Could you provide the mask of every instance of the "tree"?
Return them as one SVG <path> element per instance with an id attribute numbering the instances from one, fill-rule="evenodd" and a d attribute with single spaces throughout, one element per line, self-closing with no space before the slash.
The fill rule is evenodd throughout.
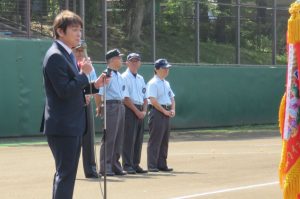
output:
<path id="1" fill-rule="evenodd" d="M 91 34 L 95 34 L 95 32 L 101 28 L 99 28 L 101 21 L 101 17 L 100 10 L 101 12 L 100 5 L 101 1 L 90 0 L 86 0 L 85 3 L 85 23 L 86 29 L 87 31 L 88 29 Z"/>
<path id="2" fill-rule="evenodd" d="M 128 34 L 128 37 L 127 35 L 128 40 L 134 43 L 143 43 L 141 39 L 142 27 L 142 25 L 144 17 L 144 13 L 146 1 L 150 1 L 148 0 L 133 0 L 129 1 L 125 0 L 122 2 L 124 6 L 126 12 L 125 16 L 126 21 L 125 22 L 125 30 Z"/>
<path id="3" fill-rule="evenodd" d="M 231 16 L 232 18 L 231 6 L 228 6 L 231 4 L 231 0 L 218 0 L 219 15 L 217 16 L 215 34 L 216 42 L 225 43 L 229 42 L 230 39 L 229 39 L 227 35 L 232 35 L 229 33 L 233 32 L 229 29 L 231 29 L 231 25 L 232 21 Z M 227 4 L 229 5 L 226 5 Z"/>
<path id="4" fill-rule="evenodd" d="M 267 12 L 266 8 L 257 8 L 256 21 L 257 28 L 256 35 L 256 42 L 257 48 L 261 48 L 262 46 L 261 36 L 267 32 L 262 30 L 264 30 L 264 28 L 267 29 L 265 26 L 267 22 Z M 263 7 L 267 6 L 267 4 L 266 0 L 256 0 L 257 7 L 258 6 Z M 268 36 L 268 31 L 267 33 Z M 271 30 L 267 30 L 269 31 Z"/>
<path id="5" fill-rule="evenodd" d="M 27 4 L 26 0 L 19 0 L 18 3 L 18 11 L 20 14 L 21 24 L 22 30 L 28 31 L 27 28 L 26 24 L 27 16 Z"/>
<path id="6" fill-rule="evenodd" d="M 208 4 L 207 0 L 203 1 L 200 1 L 200 37 L 201 41 L 207 42 L 207 41 L 209 37 L 209 19 L 208 14 L 209 10 L 208 8 Z"/>

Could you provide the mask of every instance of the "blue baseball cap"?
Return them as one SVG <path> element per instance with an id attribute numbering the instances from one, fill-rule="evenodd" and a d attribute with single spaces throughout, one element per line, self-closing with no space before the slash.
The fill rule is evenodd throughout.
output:
<path id="1" fill-rule="evenodd" d="M 132 59 L 136 59 L 141 60 L 141 56 L 137 53 L 130 53 L 127 57 L 127 61 L 130 61 Z"/>
<path id="2" fill-rule="evenodd" d="M 115 49 L 108 51 L 106 54 L 106 60 L 108 60 L 114 57 L 121 56 L 123 56 L 123 54 L 120 54 L 122 53 L 118 50 L 120 49 Z"/>
<path id="3" fill-rule="evenodd" d="M 79 44 L 75 47 L 74 48 L 75 50 L 81 48 L 87 48 L 87 45 L 85 41 L 83 40 L 81 40 Z"/>
<path id="4" fill-rule="evenodd" d="M 168 63 L 169 62 L 165 59 L 159 59 L 155 61 L 155 67 L 156 69 L 165 68 L 170 68 L 172 65 Z"/>

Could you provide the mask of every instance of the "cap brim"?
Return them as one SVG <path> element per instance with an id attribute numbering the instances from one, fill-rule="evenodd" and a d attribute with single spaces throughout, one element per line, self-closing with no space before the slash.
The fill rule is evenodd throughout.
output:
<path id="1" fill-rule="evenodd" d="M 169 68 L 173 65 L 168 64 L 168 65 L 160 67 L 163 68 Z"/>
<path id="2" fill-rule="evenodd" d="M 81 46 L 77 46 L 72 49 L 75 49 L 83 48 L 83 46 L 79 45 Z"/>
<path id="3" fill-rule="evenodd" d="M 141 60 L 141 58 L 137 56 L 133 56 L 135 57 L 131 57 L 130 59 L 126 59 L 129 61 L 133 59 Z"/>

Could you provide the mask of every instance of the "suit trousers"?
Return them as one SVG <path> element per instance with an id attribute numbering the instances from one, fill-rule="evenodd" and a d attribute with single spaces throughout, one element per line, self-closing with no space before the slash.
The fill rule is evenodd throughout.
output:
<path id="1" fill-rule="evenodd" d="M 131 168 L 136 168 L 139 166 L 141 159 L 141 154 L 143 141 L 144 133 L 144 121 L 143 119 L 139 119 L 135 114 L 130 108 L 126 107 L 125 110 L 125 120 L 124 137 L 122 155 L 122 161 L 123 167 L 124 169 Z"/>
<path id="2" fill-rule="evenodd" d="M 106 120 L 107 122 L 106 127 L 105 146 L 104 146 L 103 139 L 102 140 L 100 151 L 100 172 L 104 174 L 104 166 L 106 166 L 106 171 L 109 172 L 119 172 L 123 170 L 119 159 L 120 159 L 122 152 L 122 146 L 124 130 L 124 126 L 125 108 L 123 104 L 121 103 L 110 103 L 106 105 L 107 110 L 106 113 Z M 105 156 L 106 154 L 106 163 L 104 163 L 104 147 L 105 147 L 106 151 Z"/>
<path id="3" fill-rule="evenodd" d="M 48 144 L 54 157 L 55 161 L 56 171 L 54 175 L 53 186 L 53 199 L 72 199 L 75 182 L 80 154 L 81 146 L 81 136 L 49 136 L 48 134 L 47 138 Z"/>
<path id="4" fill-rule="evenodd" d="M 168 145 L 169 144 L 170 128 L 169 117 L 166 116 L 162 113 L 154 108 L 151 108 L 149 112 L 148 125 L 149 123 L 149 132 L 150 136 L 148 141 L 147 152 L 147 162 L 148 168 L 165 168 L 167 167 Z"/>
<path id="5" fill-rule="evenodd" d="M 96 170 L 96 166 L 94 148 L 94 139 L 95 135 L 94 122 L 93 112 L 91 103 L 90 102 L 87 106 L 87 131 L 85 135 L 83 136 L 82 141 L 82 154 L 83 166 L 85 175 L 92 174 L 93 172 L 97 172 Z"/>

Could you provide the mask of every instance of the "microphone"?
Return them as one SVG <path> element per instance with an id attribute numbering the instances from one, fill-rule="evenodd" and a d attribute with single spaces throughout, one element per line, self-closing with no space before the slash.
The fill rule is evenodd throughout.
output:
<path id="1" fill-rule="evenodd" d="M 106 77 L 111 77 L 111 75 L 112 69 L 107 67 L 103 72 L 105 75 L 106 73 Z"/>
<path id="2" fill-rule="evenodd" d="M 87 58 L 88 58 L 87 49 L 87 45 L 85 41 L 83 39 L 81 42 L 81 46 L 83 47 L 84 57 Z"/>

